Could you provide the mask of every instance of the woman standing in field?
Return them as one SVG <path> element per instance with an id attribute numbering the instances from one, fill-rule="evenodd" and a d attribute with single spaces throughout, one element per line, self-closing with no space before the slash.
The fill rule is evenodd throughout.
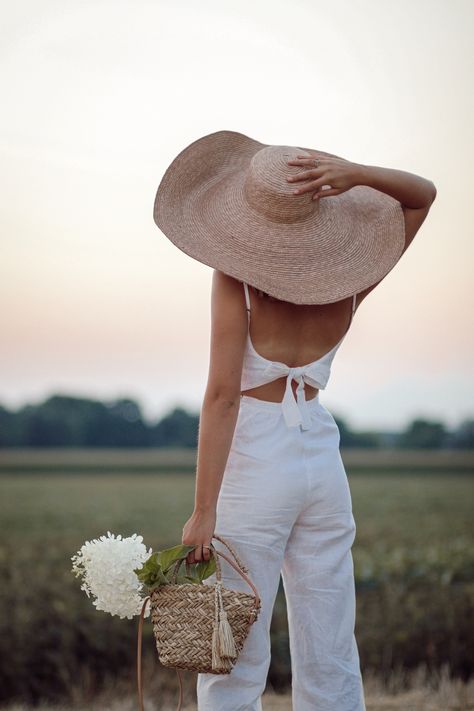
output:
<path id="1" fill-rule="evenodd" d="M 393 268 L 425 220 L 437 193 L 433 182 L 408 172 L 354 163 L 320 150 L 263 144 L 239 133 L 221 130 L 193 142 L 174 159 L 160 183 L 154 204 L 154 219 L 165 235 L 185 253 L 214 268 L 212 284 L 210 366 L 200 421 L 194 511 L 184 526 L 182 543 L 196 546 L 188 557 L 190 563 L 208 559 L 214 531 L 235 544 L 259 592 L 262 608 L 229 675 L 198 674 L 198 711 L 259 711 L 270 662 L 270 622 L 281 573 L 287 602 L 292 668 L 292 694 L 294 711 L 364 711 L 365 705 L 355 629 L 355 591 L 352 552 L 356 529 L 349 486 L 339 449 L 340 435 L 335 419 L 320 401 L 319 392 L 326 387 L 333 358 L 348 331 L 358 305 Z M 222 578 L 225 586 L 245 591 L 245 580 L 223 565 Z"/>

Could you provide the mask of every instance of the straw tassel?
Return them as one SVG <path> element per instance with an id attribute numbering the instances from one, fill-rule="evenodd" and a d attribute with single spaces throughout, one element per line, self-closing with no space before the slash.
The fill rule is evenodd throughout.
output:
<path id="1" fill-rule="evenodd" d="M 220 652 L 221 656 L 235 659 L 237 655 L 237 652 L 231 627 L 225 610 L 222 606 L 220 610 L 218 632 L 219 638 Z"/>
<path id="2" fill-rule="evenodd" d="M 219 638 L 218 627 L 216 624 L 213 631 L 212 648 L 212 668 L 215 670 L 219 670 L 226 669 L 230 670 L 232 667 L 232 660 L 226 657 L 221 657 L 220 653 L 219 644 Z"/>
<path id="3" fill-rule="evenodd" d="M 228 621 L 227 614 L 223 606 L 221 591 L 221 581 L 217 581 L 215 588 L 215 615 L 212 638 L 212 668 L 216 670 L 221 669 L 231 670 L 233 665 L 233 661 L 237 657 L 237 653 L 231 627 Z"/>

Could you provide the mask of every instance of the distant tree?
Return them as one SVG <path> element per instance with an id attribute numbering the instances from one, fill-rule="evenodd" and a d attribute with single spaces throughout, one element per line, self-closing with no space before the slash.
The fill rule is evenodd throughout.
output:
<path id="1" fill-rule="evenodd" d="M 340 435 L 340 446 L 349 448 L 377 448 L 381 446 L 381 439 L 378 433 L 369 431 L 365 432 L 355 432 L 348 426 L 345 420 L 335 416 L 334 418 L 339 429 Z"/>
<path id="2" fill-rule="evenodd" d="M 22 443 L 22 434 L 19 429 L 19 425 L 16 413 L 15 413 L 0 405 L 0 447 L 13 446 L 20 446 Z"/>
<path id="3" fill-rule="evenodd" d="M 108 415 L 106 420 L 107 432 L 106 437 L 111 443 L 115 442 L 115 446 L 132 447 L 141 447 L 150 445 L 150 431 L 149 427 L 143 420 L 141 409 L 135 401 L 127 398 L 123 398 L 106 404 Z"/>
<path id="4" fill-rule="evenodd" d="M 457 428 L 451 433 L 450 442 L 451 446 L 460 449 L 474 449 L 474 419 L 467 418 L 461 422 Z"/>
<path id="5" fill-rule="evenodd" d="M 408 426 L 401 434 L 399 440 L 399 445 L 401 448 L 428 449 L 436 449 L 441 448 L 445 445 L 447 437 L 447 432 L 444 423 L 418 418 L 412 421 Z"/>
<path id="6" fill-rule="evenodd" d="M 0 405 L 0 447 L 59 447 L 63 446 L 88 447 L 163 447 L 167 446 L 197 448 L 200 413 L 191 413 L 182 407 L 176 407 L 154 424 L 145 423 L 139 406 L 133 399 L 121 398 L 108 402 L 66 395 L 54 394 L 39 404 L 27 404 L 14 412 Z M 335 416 L 334 419 L 339 429 L 341 447 L 381 448 L 399 446 L 405 448 L 461 448 L 472 449 L 474 445 L 474 420 L 467 418 L 455 429 L 448 432 L 443 423 L 420 419 L 413 420 L 403 432 L 373 431 L 353 431 L 345 420 Z"/>
<path id="7" fill-rule="evenodd" d="M 53 395 L 39 405 L 28 405 L 19 410 L 17 414 L 20 428 L 23 433 L 24 445 L 37 447 L 58 446 L 116 446 L 120 447 L 147 446 L 149 434 L 147 427 L 142 420 L 138 406 L 132 400 L 120 400 L 109 405 L 90 399 L 59 395 Z M 134 418 L 130 422 L 130 412 L 134 412 Z"/>
<path id="8" fill-rule="evenodd" d="M 177 407 L 159 421 L 150 431 L 150 442 L 152 446 L 180 446 L 193 448 L 197 446 L 198 435 L 199 415 L 190 413 L 181 407 Z"/>

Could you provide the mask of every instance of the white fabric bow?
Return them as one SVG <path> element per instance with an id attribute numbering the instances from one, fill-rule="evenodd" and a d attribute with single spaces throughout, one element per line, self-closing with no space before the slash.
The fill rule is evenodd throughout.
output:
<path id="1" fill-rule="evenodd" d="M 311 427 L 311 422 L 304 391 L 304 383 L 306 382 L 313 387 L 320 389 L 324 389 L 329 379 L 330 369 L 326 363 L 316 362 L 308 366 L 290 367 L 285 364 L 277 362 L 273 362 L 265 369 L 263 381 L 270 382 L 278 377 L 287 376 L 285 392 L 282 402 L 282 410 L 288 428 L 300 425 L 305 431 Z M 291 385 L 293 379 L 298 382 L 295 398 Z"/>

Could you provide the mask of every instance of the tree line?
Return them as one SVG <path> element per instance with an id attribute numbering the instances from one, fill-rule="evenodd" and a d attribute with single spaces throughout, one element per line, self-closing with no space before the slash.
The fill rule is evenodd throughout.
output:
<path id="1" fill-rule="evenodd" d="M 14 411 L 0 405 L 0 447 L 141 447 L 183 447 L 196 448 L 198 440 L 199 413 L 191 412 L 182 407 L 175 407 L 154 423 L 145 421 L 138 403 L 132 399 L 122 398 L 108 402 L 62 394 L 54 394 L 38 404 L 27 404 Z M 419 418 L 414 419 L 398 432 L 371 430 L 357 431 L 351 428 L 347 421 L 333 414 L 341 433 L 341 447 L 382 448 L 387 446 L 405 449 L 472 449 L 474 445 L 474 419 L 467 418 L 454 428 L 450 428 L 442 421 Z"/>

